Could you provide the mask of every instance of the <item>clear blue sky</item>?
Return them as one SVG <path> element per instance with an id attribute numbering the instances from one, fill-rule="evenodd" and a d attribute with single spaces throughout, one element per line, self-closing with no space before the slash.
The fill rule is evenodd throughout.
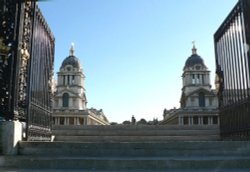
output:
<path id="1" fill-rule="evenodd" d="M 40 2 L 39 5 L 56 39 L 55 60 L 55 64 L 54 73 L 58 72 L 60 66 L 65 57 L 68 56 L 71 42 L 75 42 L 75 54 L 80 60 L 86 77 L 85 82 L 85 86 L 88 103 L 88 109 L 92 107 L 103 110 L 106 115 L 111 122 L 115 121 L 120 123 L 125 120 L 130 120 L 133 114 L 137 120 L 142 118 L 149 120 L 156 118 L 161 121 L 164 107 L 168 109 L 179 106 L 182 84 L 182 70 L 186 60 L 191 55 L 192 41 L 195 40 L 199 55 L 204 59 L 205 63 L 211 72 L 211 82 L 214 86 L 215 61 L 213 39 L 213 35 L 219 26 L 237 2 L 237 0 L 71 0 L 52 0 L 48 1 Z"/>

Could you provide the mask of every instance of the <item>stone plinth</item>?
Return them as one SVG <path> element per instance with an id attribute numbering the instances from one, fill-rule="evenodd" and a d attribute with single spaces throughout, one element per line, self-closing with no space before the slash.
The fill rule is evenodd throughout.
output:
<path id="1" fill-rule="evenodd" d="M 16 155 L 18 151 L 17 148 L 18 141 L 21 141 L 22 139 L 22 123 L 18 121 L 6 121 L 0 123 L 1 133 L 1 140 L 0 140 L 2 147 L 2 153 L 5 155 Z"/>

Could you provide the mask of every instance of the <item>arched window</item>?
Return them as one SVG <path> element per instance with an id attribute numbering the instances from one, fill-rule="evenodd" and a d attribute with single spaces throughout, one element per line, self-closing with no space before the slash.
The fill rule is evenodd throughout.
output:
<path id="1" fill-rule="evenodd" d="M 64 93 L 63 96 L 63 107 L 68 107 L 69 105 L 69 94 L 68 93 Z"/>
<path id="2" fill-rule="evenodd" d="M 201 107 L 205 107 L 205 96 L 203 92 L 200 92 L 199 95 L 199 106 Z"/>

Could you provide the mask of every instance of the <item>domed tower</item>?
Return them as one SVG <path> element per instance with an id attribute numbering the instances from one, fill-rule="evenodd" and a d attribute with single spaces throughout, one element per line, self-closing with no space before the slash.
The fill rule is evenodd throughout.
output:
<path id="1" fill-rule="evenodd" d="M 180 109 L 171 109 L 167 111 L 164 111 L 164 119 L 160 124 L 168 124 L 189 125 L 219 125 L 218 106 L 218 100 L 216 95 L 216 91 L 211 89 L 210 80 L 210 72 L 207 68 L 202 58 L 197 54 L 197 50 L 194 44 L 193 46 L 191 55 L 186 61 L 183 70 L 182 78 L 183 82 L 182 93 L 180 101 L 181 105 Z"/>
<path id="2" fill-rule="evenodd" d="M 87 100 L 86 99 L 84 84 L 84 79 L 85 77 L 83 73 L 82 68 L 78 59 L 74 54 L 74 49 L 73 44 L 71 47 L 69 56 L 65 58 L 65 59 L 62 63 L 60 70 L 57 74 L 58 75 L 57 86 L 57 90 L 55 96 L 55 102 L 54 109 L 65 109 L 74 110 L 72 109 L 82 110 L 86 109 Z"/>
<path id="3" fill-rule="evenodd" d="M 201 87 L 205 89 L 210 90 L 211 87 L 210 82 L 210 70 L 209 72 L 203 60 L 197 53 L 197 50 L 194 44 L 192 51 L 192 55 L 186 60 L 185 65 L 183 69 L 183 76 L 182 74 L 183 82 L 183 86 L 182 91 L 186 94 L 190 93 L 191 92 L 198 87 Z"/>
<path id="4" fill-rule="evenodd" d="M 60 125 L 61 126 L 86 125 L 109 125 L 109 122 L 104 113 L 102 109 L 98 110 L 94 108 L 87 109 L 87 102 L 85 93 L 84 82 L 85 76 L 83 72 L 82 68 L 78 59 L 74 54 L 74 48 L 75 47 L 71 46 L 69 56 L 64 59 L 60 68 L 60 71 L 57 73 L 58 77 L 56 89 L 57 89 L 54 98 L 54 104 L 52 118 L 53 116 L 53 125 L 56 126 Z M 54 128 L 60 130 L 60 129 L 61 128 Z"/>
<path id="5" fill-rule="evenodd" d="M 182 93 L 181 102 L 181 107 L 184 108 L 191 104 L 191 103 L 186 102 L 190 100 L 188 100 L 188 96 L 195 92 L 199 91 L 199 103 L 196 105 L 200 107 L 205 107 L 206 102 L 205 101 L 205 96 L 206 92 L 211 92 L 210 77 L 210 71 L 209 71 L 204 63 L 203 59 L 197 54 L 197 50 L 194 44 L 192 50 L 192 55 L 186 60 L 185 65 L 183 69 L 182 79 L 183 81 Z M 194 100 L 192 98 L 190 101 Z"/>

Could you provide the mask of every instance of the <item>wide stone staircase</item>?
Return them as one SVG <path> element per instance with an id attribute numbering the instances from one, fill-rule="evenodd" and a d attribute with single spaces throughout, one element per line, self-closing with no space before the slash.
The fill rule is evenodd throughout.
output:
<path id="1" fill-rule="evenodd" d="M 220 140 L 219 133 L 219 129 L 218 125 L 196 126 L 162 125 L 131 125 L 99 126 L 54 126 L 54 130 L 53 132 L 55 136 L 55 141 L 78 142 L 157 142 L 168 141 L 175 140 L 173 141 L 182 140 L 193 140 L 191 141 L 198 140 L 200 141 L 205 140 Z"/>
<path id="2" fill-rule="evenodd" d="M 74 128 L 54 126 L 55 142 L 19 142 L 19 155 L 15 156 L 2 156 L 0 159 L 0 171 L 8 170 L 21 171 L 49 171 L 47 170 L 69 171 L 166 171 L 250 171 L 250 142 L 246 141 L 219 141 L 218 127 L 214 126 L 208 126 L 204 127 L 198 126 L 194 127 L 182 126 L 106 126 L 75 126 Z"/>

